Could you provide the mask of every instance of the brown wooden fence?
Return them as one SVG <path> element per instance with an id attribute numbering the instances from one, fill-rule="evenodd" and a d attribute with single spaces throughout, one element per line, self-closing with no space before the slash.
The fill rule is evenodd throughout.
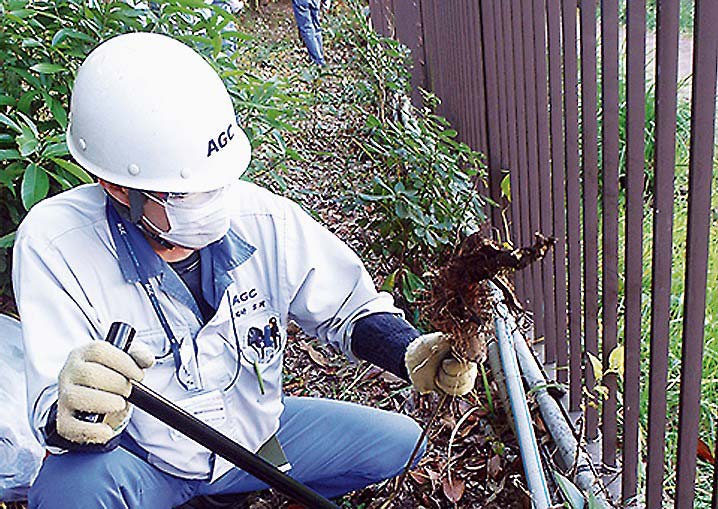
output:
<path id="1" fill-rule="evenodd" d="M 555 251 L 531 271 L 517 276 L 517 290 L 534 316 L 534 335 L 542 339 L 546 366 L 569 387 L 568 405 L 574 415 L 582 412 L 587 440 L 600 443 L 601 463 L 620 471 L 621 502 L 656 508 L 668 503 L 682 509 L 694 506 L 699 422 L 713 161 L 718 33 L 718 1 L 695 0 L 687 235 L 685 263 L 678 444 L 673 502 L 667 502 L 664 487 L 666 446 L 667 385 L 672 259 L 679 27 L 679 0 L 657 0 L 655 76 L 646 75 L 646 8 L 643 0 L 627 0 L 626 18 L 619 19 L 619 1 L 572 0 L 370 0 L 372 19 L 378 32 L 399 39 L 412 50 L 414 58 L 413 83 L 436 93 L 443 101 L 439 112 L 453 123 L 463 140 L 488 156 L 490 196 L 508 210 L 512 243 L 529 245 L 536 230 L 558 238 Z M 585 403 L 584 391 L 594 391 L 594 372 L 587 361 L 589 353 L 601 359 L 607 372 L 611 354 L 619 343 L 625 347 L 625 369 L 622 395 L 615 373 L 606 375 L 602 381 L 609 393 L 598 409 Z M 644 160 L 646 79 L 655 80 L 655 129 L 649 141 L 655 145 L 654 160 Z M 641 359 L 641 312 L 650 298 L 649 362 Z M 640 396 L 645 387 L 648 393 L 647 439 L 639 444 Z M 654 169 L 650 217 L 646 216 L 644 199 L 645 165 Z M 643 266 L 651 265 L 651 297 L 643 297 Z M 643 246 L 643 223 L 652 218 L 653 245 Z M 501 194 L 501 181 L 507 174 L 511 184 L 511 202 Z M 639 493 L 639 462 L 645 462 L 645 489 Z M 714 478 L 712 508 L 718 508 L 718 477 Z M 497 227 L 502 221 L 498 208 L 490 216 Z M 626 232 L 619 235 L 620 217 Z"/>

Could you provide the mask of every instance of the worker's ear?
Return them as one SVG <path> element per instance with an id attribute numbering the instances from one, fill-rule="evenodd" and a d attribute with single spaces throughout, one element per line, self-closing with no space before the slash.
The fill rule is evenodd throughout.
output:
<path id="1" fill-rule="evenodd" d="M 127 188 L 102 180 L 103 179 L 98 179 L 98 183 L 102 186 L 106 193 L 108 194 L 124 205 L 129 207 L 130 202 Z"/>

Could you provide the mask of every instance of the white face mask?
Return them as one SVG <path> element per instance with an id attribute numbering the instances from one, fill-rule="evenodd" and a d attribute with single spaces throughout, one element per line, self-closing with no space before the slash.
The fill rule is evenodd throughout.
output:
<path id="1" fill-rule="evenodd" d="M 165 233 L 145 217 L 145 223 L 155 231 L 158 236 L 172 244 L 190 249 L 200 249 L 222 238 L 228 231 L 230 224 L 229 214 L 226 209 L 224 188 L 213 191 L 200 193 L 185 193 L 181 194 L 171 193 L 163 200 L 149 193 L 142 193 L 149 199 L 163 206 L 171 229 Z"/>

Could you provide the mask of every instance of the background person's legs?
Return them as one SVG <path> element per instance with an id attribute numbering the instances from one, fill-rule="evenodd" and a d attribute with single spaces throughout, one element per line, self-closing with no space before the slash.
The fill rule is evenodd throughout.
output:
<path id="1" fill-rule="evenodd" d="M 310 7 L 316 8 L 318 4 L 318 0 L 292 0 L 294 14 L 298 29 L 311 58 L 317 64 L 321 66 L 325 65 L 322 48 L 321 39 L 321 34 L 317 34 L 310 9 Z"/>
<path id="2" fill-rule="evenodd" d="M 45 461 L 29 493 L 29 509 L 42 509 L 94 508 L 99 507 L 110 509 L 141 508 L 168 509 L 179 505 L 192 497 L 199 481 L 183 480 L 166 474 L 121 447 L 105 453 L 82 453 L 70 452 L 60 455 L 49 456 Z"/>
<path id="3" fill-rule="evenodd" d="M 278 437 L 292 468 L 288 474 L 326 497 L 335 497 L 397 475 L 403 470 L 421 434 L 421 428 L 414 420 L 406 416 L 346 402 L 315 398 L 286 398 Z M 267 485 L 235 468 L 213 484 L 203 483 L 199 490 L 202 494 L 237 493 L 266 489 Z M 424 451 L 425 443 L 417 457 L 417 462 Z"/>
<path id="4" fill-rule="evenodd" d="M 320 0 L 309 0 L 309 8 L 313 27 L 314 27 L 315 36 L 320 52 L 322 56 L 322 60 L 324 63 L 323 41 L 322 36 L 322 32 L 320 18 Z"/>

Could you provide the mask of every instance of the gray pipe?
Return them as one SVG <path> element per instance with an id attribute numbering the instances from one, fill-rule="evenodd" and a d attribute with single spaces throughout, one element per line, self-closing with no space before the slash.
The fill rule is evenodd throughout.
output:
<path id="1" fill-rule="evenodd" d="M 502 406 L 505 410 L 510 426 L 515 435 L 515 427 L 512 415 L 510 411 L 510 405 L 506 387 L 506 383 L 503 371 L 497 342 L 493 340 L 487 344 L 487 355 L 490 368 L 497 386 L 498 393 Z"/>
<path id="2" fill-rule="evenodd" d="M 503 300 L 503 295 L 499 289 L 492 285 L 493 294 L 496 304 L 497 315 L 503 316 L 506 325 L 512 333 L 513 341 L 519 364 L 525 380 L 537 402 L 544 422 L 556 446 L 561 467 L 568 471 L 575 471 L 573 482 L 585 493 L 592 493 L 601 508 L 612 508 L 607 499 L 601 482 L 595 477 L 590 459 L 584 449 L 580 448 L 572 429 L 569 425 L 557 401 L 548 393 L 546 380 L 530 349 Z"/>
<path id="3" fill-rule="evenodd" d="M 500 356 L 517 437 L 528 488 L 532 498 L 532 508 L 537 509 L 547 509 L 552 506 L 547 483 L 542 465 L 530 414 L 518 365 L 514 344 L 514 338 L 504 316 L 497 313 L 494 320 Z"/>

